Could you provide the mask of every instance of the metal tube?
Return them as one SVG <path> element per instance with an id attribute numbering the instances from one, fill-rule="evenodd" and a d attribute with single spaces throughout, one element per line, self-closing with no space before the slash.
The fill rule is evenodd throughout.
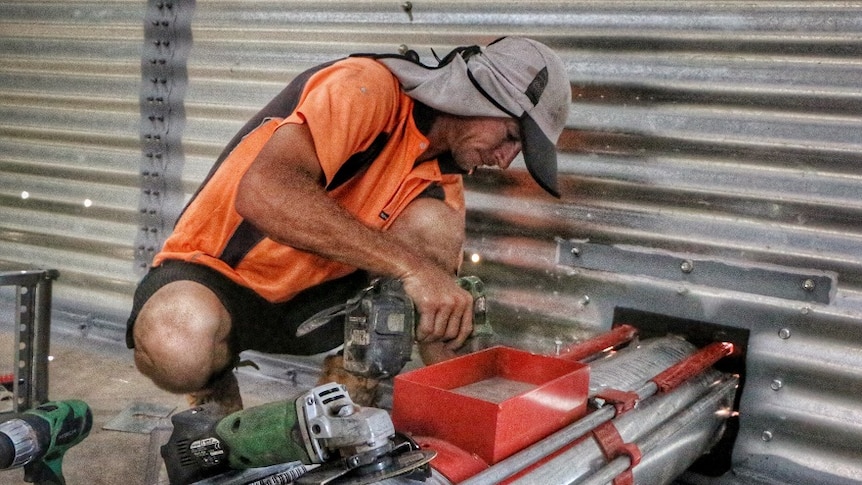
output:
<path id="1" fill-rule="evenodd" d="M 625 391 L 637 389 L 649 380 L 664 372 L 698 350 L 694 345 L 679 337 L 669 336 L 642 341 L 636 346 L 631 346 L 623 349 L 608 358 L 590 363 L 590 395 L 592 396 L 604 389 L 613 389 Z"/>
<path id="2" fill-rule="evenodd" d="M 568 360 L 578 361 L 586 359 L 607 349 L 619 346 L 632 340 L 637 334 L 637 329 L 628 325 L 621 325 L 608 332 L 587 340 L 571 347 L 560 353 L 558 357 Z"/>
<path id="3" fill-rule="evenodd" d="M 462 482 L 462 485 L 485 485 L 491 483 L 498 483 L 546 457 L 590 431 L 599 425 L 611 419 L 615 412 L 613 407 L 605 407 L 590 414 L 533 445 L 501 461 L 485 470 Z"/>
<path id="4" fill-rule="evenodd" d="M 687 407 L 666 423 L 655 430 L 638 443 L 641 453 L 645 455 L 657 448 L 660 444 L 691 424 L 698 420 L 702 420 L 705 415 L 716 412 L 720 407 L 727 405 L 727 400 L 732 398 L 739 381 L 735 376 L 716 385 L 704 396 L 692 405 Z M 629 468 L 631 461 L 630 457 L 622 454 L 597 471 L 585 480 L 575 480 L 564 482 L 570 485 L 574 484 L 583 485 L 605 485 Z"/>
<path id="5" fill-rule="evenodd" d="M 706 394 L 720 376 L 717 371 L 711 371 L 680 386 L 675 392 L 653 396 L 640 403 L 638 407 L 619 416 L 612 421 L 624 442 L 632 442 L 640 439 Z M 525 485 L 531 483 L 569 483 L 586 477 L 605 464 L 606 460 L 598 443 L 592 436 L 577 443 L 543 464 L 519 480 L 515 481 L 510 485 Z"/>

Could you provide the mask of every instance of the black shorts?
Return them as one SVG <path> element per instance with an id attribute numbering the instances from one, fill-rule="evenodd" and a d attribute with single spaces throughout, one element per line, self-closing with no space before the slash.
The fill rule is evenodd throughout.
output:
<path id="1" fill-rule="evenodd" d="M 126 342 L 129 349 L 134 347 L 132 330 L 139 311 L 149 298 L 161 287 L 171 282 L 185 280 L 202 284 L 214 292 L 230 314 L 232 321 L 230 341 L 235 355 L 244 350 L 254 350 L 269 353 L 280 353 L 296 355 L 311 355 L 332 350 L 343 343 L 344 335 L 343 319 L 332 321 L 301 337 L 295 335 L 297 327 L 310 317 L 327 308 L 344 303 L 369 284 L 367 272 L 359 271 L 305 290 L 289 301 L 281 303 L 271 303 L 250 289 L 237 284 L 213 269 L 201 265 L 179 261 L 167 261 L 160 266 L 151 269 L 138 286 L 134 296 L 133 306 L 127 325 Z"/>

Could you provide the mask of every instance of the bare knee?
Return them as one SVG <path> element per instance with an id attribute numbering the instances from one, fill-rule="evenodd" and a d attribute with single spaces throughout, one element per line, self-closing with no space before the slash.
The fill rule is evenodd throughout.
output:
<path id="1" fill-rule="evenodd" d="M 134 326 L 135 351 L 134 355 L 135 363 L 140 372 L 150 378 L 158 386 L 170 392 L 185 393 L 197 391 L 204 387 L 212 375 L 226 368 L 232 361 L 228 340 L 230 329 L 230 316 L 212 291 L 197 283 L 180 281 L 169 284 L 157 291 L 141 309 Z"/>

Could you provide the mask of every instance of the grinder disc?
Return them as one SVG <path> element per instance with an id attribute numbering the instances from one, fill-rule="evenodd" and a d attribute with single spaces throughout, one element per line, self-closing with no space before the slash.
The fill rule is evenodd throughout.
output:
<path id="1" fill-rule="evenodd" d="M 353 469 L 322 467 L 308 472 L 297 480 L 296 484 L 307 485 L 365 485 L 409 473 L 428 463 L 438 454 L 432 450 L 411 450 L 388 456 L 389 461 L 382 467 L 377 467 L 363 473 L 361 469 Z"/>

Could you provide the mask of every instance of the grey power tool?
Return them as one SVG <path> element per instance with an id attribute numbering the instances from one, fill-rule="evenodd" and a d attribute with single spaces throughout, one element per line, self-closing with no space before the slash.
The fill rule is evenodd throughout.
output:
<path id="1" fill-rule="evenodd" d="M 428 463 L 437 454 L 429 450 L 423 450 L 407 437 L 396 433 L 389 414 L 383 409 L 356 406 L 342 386 L 334 383 L 316 387 L 295 399 L 270 403 L 222 416 L 206 404 L 172 416 L 174 429 L 169 440 L 161 449 L 171 485 L 186 485 L 205 481 L 211 478 L 241 470 L 267 467 L 284 463 L 299 462 L 307 466 L 308 470 L 290 477 L 291 482 L 300 485 L 361 485 L 403 475 L 416 480 L 423 480 L 431 474 Z M 259 483 L 283 483 L 270 480 Z"/>

